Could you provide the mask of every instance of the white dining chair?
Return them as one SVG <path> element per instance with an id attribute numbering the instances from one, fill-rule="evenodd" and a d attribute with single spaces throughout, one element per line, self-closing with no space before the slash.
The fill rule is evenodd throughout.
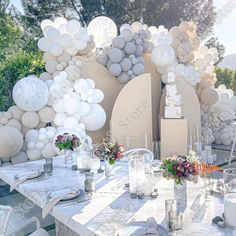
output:
<path id="1" fill-rule="evenodd" d="M 234 156 L 234 150 L 236 142 L 236 122 L 233 122 L 230 124 L 233 129 L 234 133 L 233 142 L 230 154 L 228 165 L 230 165 Z"/>
<path id="2" fill-rule="evenodd" d="M 35 231 L 28 236 L 49 236 L 49 235 L 45 230 L 41 228 L 39 219 L 37 217 L 33 217 L 26 221 L 20 226 L 17 227 L 13 232 L 9 232 L 10 224 L 11 226 L 10 218 L 13 211 L 13 208 L 9 206 L 6 206 L 0 205 L 0 236 L 14 236 L 22 230 L 32 224 L 35 224 L 36 226 L 36 231 Z"/>

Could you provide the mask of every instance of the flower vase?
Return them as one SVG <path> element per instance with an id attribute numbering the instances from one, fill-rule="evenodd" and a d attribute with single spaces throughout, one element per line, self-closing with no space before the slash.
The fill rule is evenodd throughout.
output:
<path id="1" fill-rule="evenodd" d="M 178 212 L 183 212 L 187 207 L 187 181 L 182 181 L 181 184 L 178 184 L 174 182 L 174 199 L 176 200 L 177 204 L 177 208 Z"/>
<path id="2" fill-rule="evenodd" d="M 105 176 L 106 178 L 110 178 L 110 177 L 114 176 L 115 172 L 114 169 L 114 165 L 116 164 L 110 164 L 109 161 L 105 161 Z"/>
<path id="3" fill-rule="evenodd" d="M 73 163 L 73 152 L 70 150 L 65 150 L 64 153 L 65 163 L 65 167 L 67 167 L 71 168 Z"/>

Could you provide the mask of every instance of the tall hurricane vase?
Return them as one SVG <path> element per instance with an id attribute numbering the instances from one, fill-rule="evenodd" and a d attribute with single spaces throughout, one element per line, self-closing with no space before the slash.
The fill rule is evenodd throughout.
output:
<path id="1" fill-rule="evenodd" d="M 106 178 L 110 178 L 110 177 L 114 176 L 115 173 L 114 168 L 114 164 L 110 164 L 109 161 L 105 160 L 105 176 Z"/>
<path id="2" fill-rule="evenodd" d="M 181 184 L 178 184 L 174 182 L 174 199 L 176 200 L 177 204 L 177 208 L 178 212 L 182 212 L 186 209 L 187 205 L 187 181 L 182 181 Z"/>
<path id="3" fill-rule="evenodd" d="M 65 167 L 70 167 L 68 168 L 72 167 L 73 161 L 73 152 L 70 150 L 65 150 L 64 153 L 65 163 Z"/>

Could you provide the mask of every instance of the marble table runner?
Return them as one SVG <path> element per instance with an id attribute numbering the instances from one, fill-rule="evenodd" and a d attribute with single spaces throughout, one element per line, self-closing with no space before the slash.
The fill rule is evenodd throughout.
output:
<path id="1" fill-rule="evenodd" d="M 116 164 L 116 177 L 108 180 L 104 178 L 104 173 L 95 175 L 96 185 L 96 191 L 92 199 L 88 201 L 80 202 L 73 201 L 65 203 L 60 203 L 55 206 L 50 214 L 55 218 L 57 222 L 60 222 L 79 235 L 88 236 L 101 235 L 99 236 L 113 235 L 120 225 L 133 221 L 144 221 L 148 218 L 154 216 L 159 224 L 165 225 L 165 200 L 174 197 L 173 185 L 173 181 L 168 181 L 160 177 L 157 180 L 158 191 L 159 195 L 157 199 L 153 199 L 148 197 L 143 199 L 131 199 L 128 191 L 124 186 L 128 181 L 128 174 L 127 163 L 121 162 Z M 204 213 L 197 222 L 193 220 L 193 213 L 190 208 L 195 199 L 202 189 L 201 183 L 197 184 L 188 183 L 188 206 L 184 214 L 184 229 L 175 233 L 175 235 L 188 236 L 202 236 L 206 235 L 217 236 L 225 235 L 230 236 L 236 235 L 235 232 L 228 230 L 221 230 L 211 223 L 212 218 L 217 215 L 221 215 L 223 211 L 223 199 L 215 196 L 210 196 L 206 201 L 206 208 Z M 28 181 L 18 186 L 16 190 L 42 208 L 50 192 L 68 187 L 73 187 L 79 184 L 83 189 L 84 175 L 65 167 L 63 158 L 55 158 L 53 175 L 44 179 Z M 39 161 L 29 162 L 12 166 L 0 167 L 0 178 L 12 185 L 14 176 L 31 168 L 43 168 L 44 159 Z"/>

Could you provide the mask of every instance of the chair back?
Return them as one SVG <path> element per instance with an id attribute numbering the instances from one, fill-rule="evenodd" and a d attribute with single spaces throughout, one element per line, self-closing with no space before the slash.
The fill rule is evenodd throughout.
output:
<path id="1" fill-rule="evenodd" d="M 5 236 L 7 232 L 9 227 L 10 217 L 13 210 L 12 207 L 8 206 L 6 206 L 0 205 L 0 236 Z"/>

